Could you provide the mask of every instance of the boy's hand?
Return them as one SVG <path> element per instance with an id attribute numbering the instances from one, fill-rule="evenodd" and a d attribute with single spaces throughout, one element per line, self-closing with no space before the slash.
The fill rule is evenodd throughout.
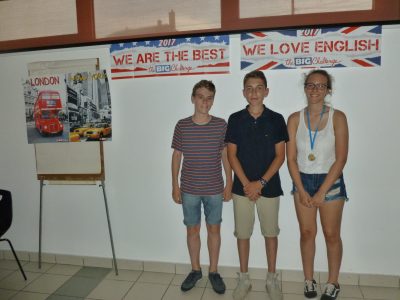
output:
<path id="1" fill-rule="evenodd" d="M 254 181 L 250 182 L 243 187 L 245 194 L 251 201 L 256 201 L 260 196 L 262 187 L 260 182 L 258 181 Z"/>
<path id="2" fill-rule="evenodd" d="M 223 193 L 223 201 L 226 202 L 230 201 L 232 198 L 232 191 L 231 193 L 232 187 L 230 186 L 225 186 Z"/>
<path id="3" fill-rule="evenodd" d="M 177 187 L 173 187 L 172 193 L 172 197 L 175 203 L 180 204 L 182 204 L 181 191 L 179 187 L 179 186 Z"/>

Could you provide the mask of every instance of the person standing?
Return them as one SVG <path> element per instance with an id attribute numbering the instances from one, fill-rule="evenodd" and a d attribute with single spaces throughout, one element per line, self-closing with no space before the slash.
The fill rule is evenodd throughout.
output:
<path id="1" fill-rule="evenodd" d="M 283 116 L 267 108 L 264 104 L 264 100 L 268 95 L 269 91 L 266 78 L 262 71 L 253 71 L 245 75 L 243 83 L 244 84 L 243 95 L 248 103 L 246 108 L 229 116 L 227 132 L 225 140 L 228 144 L 228 158 L 234 172 L 233 194 L 235 229 L 240 265 L 239 281 L 233 293 L 234 299 L 244 299 L 251 288 L 251 284 L 248 272 L 248 266 L 250 247 L 250 238 L 252 234 L 255 220 L 255 209 L 257 209 L 261 230 L 265 240 L 266 253 L 268 265 L 266 288 L 271 300 L 281 300 L 282 296 L 276 271 L 276 265 L 279 229 L 278 220 L 280 195 L 283 195 L 278 171 L 285 159 L 285 144 L 288 139 L 287 129 Z"/>
<path id="2" fill-rule="evenodd" d="M 200 253 L 201 243 L 200 238 L 201 206 L 203 205 L 208 236 L 207 240 L 210 264 L 208 278 L 215 292 L 221 294 L 225 292 L 226 287 L 217 269 L 221 242 L 220 230 L 223 202 L 231 200 L 232 176 L 232 171 L 227 158 L 227 152 L 224 140 L 227 125 L 225 120 L 212 116 L 209 112 L 213 104 L 216 91 L 215 86 L 211 81 L 202 80 L 193 86 L 191 98 L 194 108 L 194 114 L 189 117 L 179 120 L 175 127 L 172 144 L 173 151 L 172 158 L 172 198 L 178 204 L 182 204 L 185 224 L 187 228 L 187 242 L 191 263 L 192 270 L 181 285 L 181 291 L 187 291 L 193 288 L 198 280 L 202 278 L 202 272 L 200 264 Z M 222 173 L 221 160 L 225 173 L 226 183 L 225 188 Z M 179 184 L 179 173 L 183 157 L 183 162 Z"/>
<path id="3" fill-rule="evenodd" d="M 307 107 L 298 112 L 293 113 L 288 120 L 289 141 L 287 145 L 287 162 L 290 174 L 293 181 L 293 190 L 294 200 L 300 231 L 300 244 L 303 268 L 305 278 L 304 295 L 308 298 L 317 298 L 317 285 L 314 279 L 314 260 L 316 248 L 315 241 L 317 230 L 317 211 L 319 214 L 327 249 L 328 265 L 328 280 L 320 300 L 333 300 L 337 298 L 340 288 L 338 281 L 343 249 L 340 232 L 344 203 L 347 197 L 343 176 L 343 170 L 347 160 L 348 150 L 348 127 L 346 117 L 344 113 L 328 105 L 325 100 L 332 92 L 332 77 L 324 70 L 318 69 L 310 72 L 305 76 L 304 89 L 307 100 Z"/>

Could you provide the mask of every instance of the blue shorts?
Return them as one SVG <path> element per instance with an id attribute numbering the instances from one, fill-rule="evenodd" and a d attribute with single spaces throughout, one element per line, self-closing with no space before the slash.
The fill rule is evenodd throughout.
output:
<path id="1" fill-rule="evenodd" d="M 193 226 L 197 225 L 201 223 L 201 203 L 203 203 L 204 212 L 206 224 L 212 225 L 221 224 L 222 220 L 223 194 L 213 195 L 208 195 L 202 196 L 185 193 L 182 192 L 182 205 L 184 217 L 184 221 L 183 221 L 186 226 Z"/>
<path id="2" fill-rule="evenodd" d="M 305 190 L 308 192 L 311 197 L 317 192 L 324 181 L 327 175 L 328 174 L 306 174 L 300 172 L 301 179 Z M 346 189 L 342 174 L 334 183 L 331 187 L 326 194 L 325 201 L 336 200 L 348 200 Z M 297 191 L 297 190 L 293 182 L 292 194 Z"/>

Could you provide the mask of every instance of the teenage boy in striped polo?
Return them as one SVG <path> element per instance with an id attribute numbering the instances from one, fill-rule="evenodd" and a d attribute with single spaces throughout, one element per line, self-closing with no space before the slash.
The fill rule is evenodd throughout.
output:
<path id="1" fill-rule="evenodd" d="M 185 224 L 187 228 L 187 242 L 191 263 L 192 270 L 181 285 L 181 291 L 187 291 L 193 288 L 198 280 L 202 278 L 202 273 L 200 263 L 200 244 L 201 203 L 203 205 L 208 236 L 207 240 L 210 263 L 208 277 L 215 292 L 221 294 L 225 293 L 225 285 L 217 270 L 221 240 L 220 229 L 223 201 L 231 200 L 232 176 L 232 171 L 227 158 L 227 152 L 224 140 L 227 125 L 225 120 L 212 116 L 209 112 L 213 104 L 216 90 L 214 84 L 207 80 L 202 80 L 193 86 L 191 100 L 194 105 L 194 114 L 189 117 L 182 119 L 176 124 L 172 144 L 173 151 L 172 160 L 172 198 L 178 204 L 182 204 Z M 226 183 L 225 188 L 222 173 L 221 160 L 225 173 Z M 180 185 L 178 179 L 183 157 L 183 161 L 180 179 Z"/>

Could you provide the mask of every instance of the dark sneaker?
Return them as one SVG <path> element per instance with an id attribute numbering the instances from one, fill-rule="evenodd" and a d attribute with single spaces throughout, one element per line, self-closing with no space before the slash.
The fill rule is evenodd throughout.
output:
<path id="1" fill-rule="evenodd" d="M 200 270 L 192 270 L 183 282 L 181 286 L 181 290 L 184 291 L 188 291 L 194 287 L 197 281 L 201 279 L 202 277 L 202 271 Z"/>
<path id="2" fill-rule="evenodd" d="M 212 286 L 214 291 L 219 294 L 224 294 L 226 289 L 225 283 L 223 281 L 219 273 L 215 272 L 210 272 L 208 276 L 210 282 Z"/>
<path id="3" fill-rule="evenodd" d="M 304 296 L 307 298 L 316 298 L 317 296 L 317 285 L 315 280 L 314 279 L 312 280 L 305 280 L 304 287 Z"/>
<path id="4" fill-rule="evenodd" d="M 324 289 L 324 291 L 320 299 L 323 300 L 335 300 L 337 297 L 340 291 L 340 287 L 339 285 L 335 286 L 337 285 L 331 283 L 327 283 Z"/>

